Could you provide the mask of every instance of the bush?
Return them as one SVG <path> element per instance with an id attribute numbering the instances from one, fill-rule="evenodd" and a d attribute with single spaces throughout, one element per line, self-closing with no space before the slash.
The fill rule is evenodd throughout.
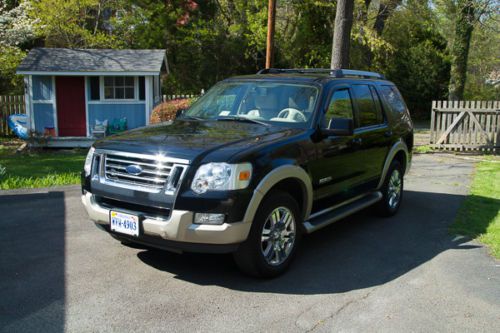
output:
<path id="1" fill-rule="evenodd" d="M 0 164 L 0 182 L 6 173 L 6 168 L 4 167 Z"/>
<path id="2" fill-rule="evenodd" d="M 174 120 L 176 115 L 177 111 L 189 108 L 194 101 L 194 99 L 180 98 L 182 99 L 176 99 L 164 102 L 155 107 L 152 112 L 150 120 L 150 124 L 154 124 L 166 121 Z"/>

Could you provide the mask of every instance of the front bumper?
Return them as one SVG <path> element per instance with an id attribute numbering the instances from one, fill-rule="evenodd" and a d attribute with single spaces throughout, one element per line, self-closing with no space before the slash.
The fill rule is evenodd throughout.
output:
<path id="1" fill-rule="evenodd" d="M 94 199 L 93 195 L 89 192 L 85 192 L 82 196 L 82 201 L 91 220 L 107 231 L 114 234 L 116 237 L 164 249 L 195 252 L 230 252 L 236 250 L 239 243 L 245 241 L 250 231 L 251 223 L 247 222 L 227 223 L 220 225 L 202 225 L 193 223 L 193 212 L 181 210 L 172 210 L 168 220 L 145 218 L 141 218 L 141 232 L 139 237 L 132 237 L 111 232 L 109 228 L 109 223 L 110 209 L 99 205 Z M 135 212 L 127 211 L 130 214 Z"/>

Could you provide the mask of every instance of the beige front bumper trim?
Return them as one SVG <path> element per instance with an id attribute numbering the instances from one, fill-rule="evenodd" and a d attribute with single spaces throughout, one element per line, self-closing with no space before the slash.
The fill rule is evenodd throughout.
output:
<path id="1" fill-rule="evenodd" d="M 142 222 L 144 233 L 150 235 L 160 237 L 167 240 L 183 242 L 207 244 L 230 244 L 239 243 L 245 241 L 248 236 L 251 226 L 251 222 L 226 223 L 219 225 L 201 225 L 193 223 L 193 212 L 189 211 L 173 210 L 169 219 L 165 220 L 150 219 L 146 218 Z M 96 203 L 91 193 L 87 192 L 82 197 L 82 202 L 91 220 L 102 225 L 109 225 L 109 209 L 103 207 Z"/>

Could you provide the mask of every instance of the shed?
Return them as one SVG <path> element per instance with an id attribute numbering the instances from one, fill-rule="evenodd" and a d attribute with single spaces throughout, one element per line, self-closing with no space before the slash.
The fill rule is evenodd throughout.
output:
<path id="1" fill-rule="evenodd" d="M 148 125 L 151 111 L 161 98 L 161 86 L 160 74 L 169 72 L 165 50 L 138 50 L 40 48 L 33 48 L 16 70 L 18 74 L 24 75 L 26 108 L 30 121 L 30 128 L 40 134 L 48 133 L 54 138 L 94 138 L 96 125 L 105 122 L 110 129 L 118 123 L 122 126 L 114 129 L 123 130 L 124 124 L 127 130 Z"/>

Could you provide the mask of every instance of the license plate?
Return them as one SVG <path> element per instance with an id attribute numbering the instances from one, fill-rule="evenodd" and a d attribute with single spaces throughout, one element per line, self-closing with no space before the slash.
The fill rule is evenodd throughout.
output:
<path id="1" fill-rule="evenodd" d="M 119 212 L 111 211 L 110 214 L 110 226 L 111 230 L 121 233 L 134 236 L 139 236 L 139 220 L 138 216 Z"/>

